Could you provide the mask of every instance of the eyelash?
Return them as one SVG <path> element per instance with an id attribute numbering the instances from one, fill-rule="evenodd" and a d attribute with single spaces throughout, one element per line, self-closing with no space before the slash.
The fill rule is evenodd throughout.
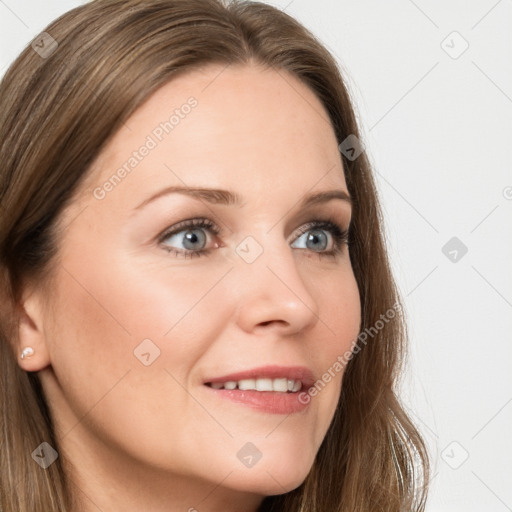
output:
<path id="1" fill-rule="evenodd" d="M 207 229 L 217 237 L 221 232 L 217 225 L 210 220 L 205 218 L 198 218 L 184 221 L 174 226 L 160 235 L 158 240 L 166 251 L 179 257 L 207 256 L 214 249 L 206 249 L 195 251 L 191 251 L 179 250 L 175 248 L 163 245 L 163 241 L 171 236 L 187 230 L 190 228 L 203 228 Z M 329 217 L 325 219 L 314 219 L 300 228 L 298 238 L 309 231 L 321 229 L 330 231 L 333 238 L 334 245 L 334 249 L 329 251 L 317 252 L 313 251 L 321 257 L 327 257 L 336 258 L 342 251 L 344 245 L 349 246 L 349 231 L 344 229 L 333 219 Z"/>

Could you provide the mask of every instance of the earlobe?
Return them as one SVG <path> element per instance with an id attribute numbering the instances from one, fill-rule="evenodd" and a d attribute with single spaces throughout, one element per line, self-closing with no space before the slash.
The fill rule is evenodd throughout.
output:
<path id="1" fill-rule="evenodd" d="M 26 371 L 38 371 L 43 369 L 50 364 L 49 356 L 43 323 L 44 316 L 41 305 L 36 296 L 32 295 L 22 303 L 19 308 L 18 344 L 16 348 L 18 363 L 21 368 Z"/>

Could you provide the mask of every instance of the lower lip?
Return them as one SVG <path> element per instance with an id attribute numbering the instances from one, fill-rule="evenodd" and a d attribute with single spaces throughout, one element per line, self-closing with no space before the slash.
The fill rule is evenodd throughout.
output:
<path id="1" fill-rule="evenodd" d="M 297 413 L 305 410 L 308 406 L 309 402 L 304 404 L 299 401 L 299 396 L 302 392 L 290 393 L 263 391 L 233 389 L 235 390 L 217 389 L 205 385 L 206 388 L 220 397 L 254 408 L 263 412 L 274 414 L 288 414 Z"/>

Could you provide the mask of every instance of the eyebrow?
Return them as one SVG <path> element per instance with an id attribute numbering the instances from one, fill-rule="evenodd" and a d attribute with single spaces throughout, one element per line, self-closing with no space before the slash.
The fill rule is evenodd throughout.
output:
<path id="1" fill-rule="evenodd" d="M 171 186 L 158 192 L 144 201 L 134 208 L 134 212 L 141 209 L 149 203 L 161 197 L 174 193 L 178 193 L 190 196 L 207 202 L 211 204 L 222 205 L 232 205 L 240 207 L 244 204 L 242 197 L 234 191 L 213 188 L 193 187 Z M 352 207 L 352 200 L 349 194 L 345 191 L 341 189 L 332 189 L 311 194 L 305 197 L 300 204 L 300 208 L 304 208 L 336 199 L 345 201 Z"/>

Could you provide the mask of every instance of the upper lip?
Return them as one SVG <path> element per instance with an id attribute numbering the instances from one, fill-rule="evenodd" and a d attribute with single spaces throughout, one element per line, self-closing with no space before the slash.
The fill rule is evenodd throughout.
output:
<path id="1" fill-rule="evenodd" d="M 286 378 L 292 380 L 300 380 L 303 384 L 303 388 L 308 388 L 313 385 L 315 379 L 312 371 L 306 367 L 302 366 L 290 366 L 268 365 L 250 369 L 248 370 L 229 374 L 217 377 L 213 377 L 205 380 L 204 383 L 224 383 L 230 381 L 237 381 L 245 379 L 268 378 L 274 379 L 277 378 Z"/>

